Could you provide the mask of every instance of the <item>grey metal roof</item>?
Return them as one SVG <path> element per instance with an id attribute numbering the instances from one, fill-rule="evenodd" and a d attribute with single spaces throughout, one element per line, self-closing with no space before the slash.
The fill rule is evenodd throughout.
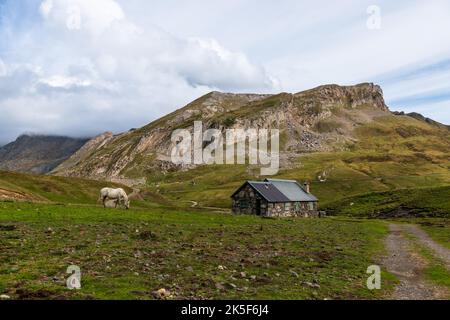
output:
<path id="1" fill-rule="evenodd" d="M 315 196 L 311 194 L 306 192 L 300 185 L 297 181 L 293 180 L 268 179 L 267 179 L 265 181 L 270 183 L 273 185 L 283 194 L 290 200 L 288 201 L 293 201 L 297 202 L 298 201 L 302 202 L 315 201 L 319 201 Z"/>
<path id="2" fill-rule="evenodd" d="M 264 182 L 248 181 L 249 184 L 262 196 L 268 201 L 271 202 L 289 202 L 290 200 L 271 183 Z"/>
<path id="3" fill-rule="evenodd" d="M 313 195 L 306 192 L 300 185 L 297 181 L 293 180 L 267 179 L 264 181 L 248 181 L 232 195 L 232 197 L 238 193 L 244 186 L 248 184 L 257 192 L 264 198 L 269 202 L 315 202 L 319 200 Z"/>

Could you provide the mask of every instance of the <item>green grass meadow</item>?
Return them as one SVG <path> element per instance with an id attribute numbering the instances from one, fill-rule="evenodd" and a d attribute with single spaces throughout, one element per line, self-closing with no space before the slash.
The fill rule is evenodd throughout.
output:
<path id="1" fill-rule="evenodd" d="M 0 202 L 0 293 L 19 299 L 153 299 L 152 292 L 161 288 L 169 290 L 175 299 L 375 299 L 383 297 L 384 290 L 369 291 L 366 287 L 366 268 L 378 260 L 383 251 L 382 240 L 388 231 L 384 222 L 372 220 L 341 218 L 313 219 L 262 219 L 258 217 L 242 216 L 193 210 L 189 211 L 164 207 L 127 210 L 104 209 L 96 206 L 18 203 Z M 65 288 L 66 270 L 69 265 L 80 266 L 82 274 L 82 289 L 72 291 Z M 383 288 L 387 289 L 394 283 L 392 278 L 387 277 Z"/>
<path id="2" fill-rule="evenodd" d="M 132 210 L 104 209 L 97 201 L 100 188 L 117 184 L 73 178 L 28 175 L 0 172 L 0 189 L 15 191 L 28 196 L 29 201 L 0 201 L 0 293 L 15 299 L 155 299 L 153 292 L 163 288 L 171 293 L 170 299 L 384 299 L 389 296 L 398 280 L 386 272 L 382 273 L 382 289 L 370 291 L 366 288 L 367 268 L 371 265 L 380 263 L 385 252 L 384 241 L 388 231 L 388 221 L 379 219 L 379 213 L 402 207 L 416 213 L 417 218 L 403 217 L 394 221 L 417 223 L 437 241 L 447 246 L 450 233 L 448 223 L 448 187 L 444 186 L 386 191 L 381 186 L 379 192 L 344 197 L 345 191 L 336 191 L 342 183 L 338 176 L 348 174 L 348 166 L 334 171 L 335 177 L 325 184 L 312 183 L 320 195 L 334 194 L 330 201 L 320 205 L 333 215 L 323 219 L 266 219 L 254 216 L 235 216 L 223 209 L 229 207 L 229 191 L 238 186 L 235 181 L 245 179 L 248 172 L 244 167 L 237 167 L 232 171 L 212 166 L 198 168 L 186 173 L 172 173 L 148 182 L 148 189 L 141 190 L 142 199 L 132 199 Z M 67 268 L 71 265 L 80 266 L 82 276 L 80 290 L 70 290 L 66 288 Z M 440 263 L 432 261 L 426 275 L 441 284 L 446 275 Z M 190 207 L 198 197 L 202 199 L 197 207 Z M 297 178 L 293 174 L 285 173 L 281 178 Z M 357 193 L 356 184 L 348 186 Z"/>

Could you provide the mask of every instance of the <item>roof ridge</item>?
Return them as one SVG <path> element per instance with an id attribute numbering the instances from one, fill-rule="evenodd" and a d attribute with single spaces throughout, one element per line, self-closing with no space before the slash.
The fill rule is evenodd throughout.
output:
<path id="1" fill-rule="evenodd" d="M 262 181 L 255 181 L 249 180 L 246 182 L 250 183 L 263 184 L 271 184 L 270 182 Z"/>
<path id="2" fill-rule="evenodd" d="M 298 181 L 297 180 L 283 179 L 270 179 L 266 178 L 268 179 L 264 179 L 270 182 L 271 181 L 287 182 L 293 182 L 298 183 Z"/>

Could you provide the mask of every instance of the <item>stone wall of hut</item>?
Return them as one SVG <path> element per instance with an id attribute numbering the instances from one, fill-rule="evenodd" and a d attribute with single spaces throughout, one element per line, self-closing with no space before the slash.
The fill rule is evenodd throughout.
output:
<path id="1" fill-rule="evenodd" d="M 263 198 L 256 192 L 255 192 L 253 188 L 247 185 L 239 191 L 232 199 L 232 212 L 235 214 L 243 214 L 258 215 L 258 209 L 257 211 L 258 202 L 260 205 L 260 215 L 267 215 L 267 201 Z"/>
<path id="2" fill-rule="evenodd" d="M 318 217 L 319 213 L 317 210 L 317 205 L 313 202 L 309 203 L 305 202 L 290 202 L 286 203 L 269 203 L 267 211 L 268 212 L 267 216 L 274 217 L 302 217 L 306 218 L 311 217 Z"/>

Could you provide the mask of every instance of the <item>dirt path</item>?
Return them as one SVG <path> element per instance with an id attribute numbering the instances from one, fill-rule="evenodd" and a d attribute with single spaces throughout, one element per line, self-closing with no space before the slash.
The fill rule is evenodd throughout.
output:
<path id="1" fill-rule="evenodd" d="M 425 246 L 432 250 L 435 256 L 444 262 L 447 268 L 450 269 L 450 250 L 437 243 L 433 240 L 431 238 L 427 233 L 415 225 L 404 225 L 403 228 L 407 231 L 412 234 Z"/>
<path id="2" fill-rule="evenodd" d="M 383 262 L 385 269 L 399 278 L 400 282 L 396 287 L 390 299 L 401 300 L 428 300 L 445 298 L 444 294 L 441 289 L 425 281 L 422 274 L 427 264 L 419 254 L 411 251 L 412 244 L 410 240 L 403 236 L 403 232 L 407 226 L 393 224 L 389 225 L 390 233 L 386 239 L 386 247 L 388 251 L 388 255 Z"/>
<path id="3" fill-rule="evenodd" d="M 193 205 L 190 206 L 193 208 L 198 206 L 198 202 L 194 201 L 187 201 L 189 202 Z"/>
<path id="4" fill-rule="evenodd" d="M 231 211 L 228 209 L 216 207 L 211 207 L 199 206 L 198 202 L 197 201 L 189 200 L 188 201 L 190 204 L 191 202 L 191 206 L 189 207 L 194 208 L 205 209 L 212 210 L 218 212 L 224 212 L 228 213 Z"/>

